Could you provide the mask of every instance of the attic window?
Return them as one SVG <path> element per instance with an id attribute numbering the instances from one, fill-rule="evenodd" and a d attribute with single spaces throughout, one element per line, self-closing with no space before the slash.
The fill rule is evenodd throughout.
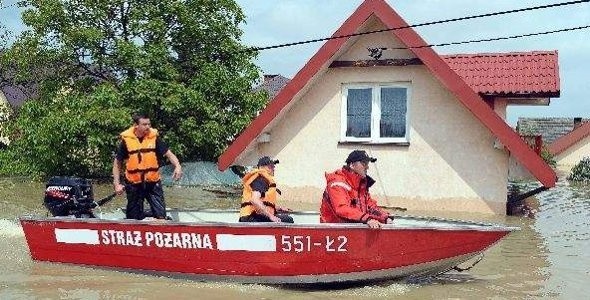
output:
<path id="1" fill-rule="evenodd" d="M 341 125 L 341 141 L 348 142 L 391 143 L 409 143 L 408 130 L 407 111 L 410 87 L 409 84 L 399 83 L 393 84 L 369 84 L 345 85 L 342 92 L 343 98 Z"/>

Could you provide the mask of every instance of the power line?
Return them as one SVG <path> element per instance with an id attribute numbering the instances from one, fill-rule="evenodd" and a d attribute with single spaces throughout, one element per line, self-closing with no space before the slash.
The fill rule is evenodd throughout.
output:
<path id="1" fill-rule="evenodd" d="M 515 35 L 504 37 L 489 38 L 485 39 L 472 40 L 456 42 L 451 42 L 425 45 L 412 47 L 413 46 L 405 47 L 395 47 L 387 48 L 385 49 L 394 50 L 417 49 L 424 48 L 437 47 L 466 44 L 484 42 L 504 40 L 543 35 L 572 31 L 586 29 L 590 28 L 590 25 L 586 25 L 584 26 L 574 27 L 542 32 L 523 34 L 519 35 Z"/>
<path id="2" fill-rule="evenodd" d="M 352 37 L 377 33 L 397 30 L 409 28 L 413 28 L 459 21 L 502 15 L 535 10 L 551 8 L 584 3 L 590 2 L 590 0 L 579 0 L 577 1 L 571 1 L 539 6 L 510 10 L 463 17 L 429 22 L 392 28 L 364 32 L 317 39 L 295 42 L 263 47 L 252 47 L 247 50 L 250 51 L 259 51 L 271 49 L 281 48 L 305 44 L 326 41 L 336 39 Z"/>
<path id="3" fill-rule="evenodd" d="M 11 4 L 3 6 L 0 6 L 0 10 L 8 8 L 19 4 L 19 1 L 18 1 L 16 2 L 15 2 Z"/>

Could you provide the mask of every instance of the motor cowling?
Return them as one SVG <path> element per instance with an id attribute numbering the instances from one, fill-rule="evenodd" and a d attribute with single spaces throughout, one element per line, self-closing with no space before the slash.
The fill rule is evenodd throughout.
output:
<path id="1" fill-rule="evenodd" d="M 54 176 L 49 179 L 46 185 L 44 200 L 44 205 L 53 216 L 62 216 L 89 217 L 93 217 L 91 209 L 97 206 L 94 200 L 93 189 L 90 180 L 76 177 L 68 177 Z"/>

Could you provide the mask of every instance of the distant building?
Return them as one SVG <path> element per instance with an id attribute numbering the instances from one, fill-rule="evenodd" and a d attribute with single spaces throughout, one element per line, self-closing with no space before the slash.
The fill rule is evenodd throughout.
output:
<path id="1" fill-rule="evenodd" d="M 290 79 L 278 74 L 276 75 L 264 75 L 263 82 L 258 86 L 254 88 L 255 93 L 256 92 L 263 90 L 267 92 L 269 96 L 269 100 L 274 99 L 279 92 L 280 92 L 282 88 L 286 86 Z"/>
<path id="2" fill-rule="evenodd" d="M 571 131 L 552 142 L 548 147 L 549 151 L 554 157 L 558 169 L 569 173 L 573 167 L 579 163 L 584 157 L 590 157 L 590 123 L 587 119 L 575 118 L 573 129 Z"/>
<path id="3" fill-rule="evenodd" d="M 4 100 L 8 102 L 13 109 L 18 108 L 27 100 L 32 98 L 26 94 L 21 88 L 11 85 L 6 85 L 4 86 L 0 86 L 0 100 Z"/>
<path id="4" fill-rule="evenodd" d="M 556 168 L 562 176 L 569 172 L 573 166 L 577 164 L 583 157 L 590 156 L 590 124 L 589 119 L 578 117 L 544 117 L 528 118 L 522 117 L 518 119 L 516 129 L 519 134 L 525 138 L 540 137 L 541 139 L 542 148 L 550 152 L 556 164 Z M 531 179 L 534 177 L 520 166 L 515 160 L 511 160 L 510 175 L 510 180 L 516 180 Z"/>
<path id="5" fill-rule="evenodd" d="M 522 135 L 541 135 L 544 145 L 550 145 L 559 138 L 571 132 L 584 122 L 588 122 L 588 119 L 578 118 L 553 117 L 526 118 L 522 117 L 517 120 L 517 131 Z"/>

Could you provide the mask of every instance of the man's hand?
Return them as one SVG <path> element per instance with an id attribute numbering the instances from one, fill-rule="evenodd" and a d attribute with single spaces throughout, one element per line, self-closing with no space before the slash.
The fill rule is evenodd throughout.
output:
<path id="1" fill-rule="evenodd" d="M 183 172 L 182 174 L 182 169 L 180 165 L 179 164 L 176 168 L 175 166 L 172 176 L 172 178 L 176 181 L 180 180 L 180 177 L 181 179 Z"/>
<path id="2" fill-rule="evenodd" d="M 174 166 L 174 170 L 172 176 L 173 180 L 177 181 L 178 180 L 182 177 L 182 169 L 179 161 L 177 157 L 171 152 L 173 151 L 168 150 L 164 155 L 172 164 Z"/>
<path id="3" fill-rule="evenodd" d="M 283 212 L 287 213 L 289 212 L 293 212 L 293 210 L 292 209 L 278 206 L 276 209 L 277 212 Z"/>
<path id="4" fill-rule="evenodd" d="M 370 219 L 366 224 L 372 229 L 380 229 L 382 225 L 378 220 L 374 219 Z"/>
<path id="5" fill-rule="evenodd" d="M 118 195 L 124 194 L 123 193 L 125 189 L 125 186 L 119 183 L 115 183 L 113 184 L 114 190 L 114 192 Z"/>
<path id="6" fill-rule="evenodd" d="M 272 222 L 279 223 L 283 222 L 282 221 L 281 219 L 273 215 L 272 214 L 269 218 Z"/>

